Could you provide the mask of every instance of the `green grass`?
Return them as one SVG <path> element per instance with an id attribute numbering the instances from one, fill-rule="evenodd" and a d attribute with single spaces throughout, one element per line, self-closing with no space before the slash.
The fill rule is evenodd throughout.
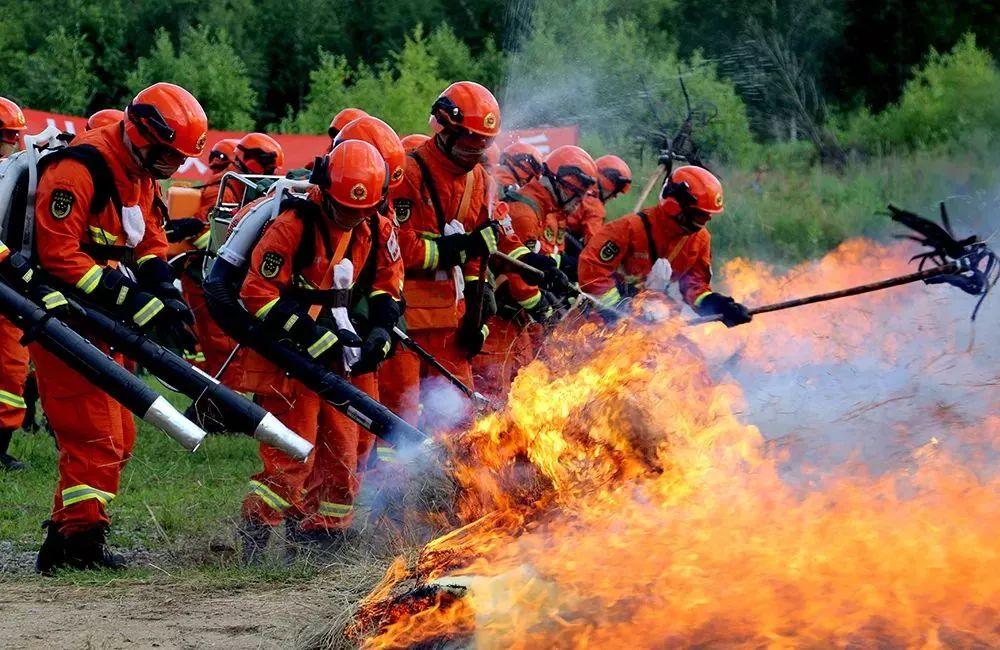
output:
<path id="1" fill-rule="evenodd" d="M 232 552 L 235 526 L 249 476 L 260 468 L 256 442 L 247 436 L 209 436 L 198 450 L 190 454 L 157 429 L 140 422 L 133 457 L 124 470 L 119 495 L 111 504 L 112 530 L 109 540 L 117 548 L 150 551 L 150 560 L 137 562 L 125 573 L 87 572 L 66 572 L 57 580 L 74 584 L 107 584 L 111 582 L 142 582 L 172 577 L 180 581 L 235 587 L 263 582 L 292 580 L 315 575 L 313 570 L 298 565 L 287 569 L 274 564 L 251 568 L 239 567 Z M 11 453 L 31 464 L 28 472 L 0 473 L 0 540 L 12 541 L 17 552 L 34 551 L 43 537 L 41 522 L 48 518 L 57 481 L 57 451 L 50 435 L 16 433 L 11 446 Z M 153 385 L 182 408 L 187 399 L 167 391 L 154 381 Z"/>

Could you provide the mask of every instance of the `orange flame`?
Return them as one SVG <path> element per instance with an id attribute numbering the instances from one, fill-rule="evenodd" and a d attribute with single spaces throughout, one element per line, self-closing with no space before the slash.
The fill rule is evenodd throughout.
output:
<path id="1" fill-rule="evenodd" d="M 925 354 L 917 336 L 875 315 L 899 313 L 926 292 L 914 288 L 876 294 L 864 303 L 832 302 L 829 308 L 761 318 L 750 326 L 724 333 L 720 325 L 687 330 L 678 319 L 653 325 L 626 323 L 609 333 L 590 327 L 556 334 L 550 354 L 521 371 L 514 384 L 507 410 L 478 420 L 454 448 L 455 476 L 464 489 L 459 511 L 469 524 L 426 545 L 417 569 L 421 576 L 468 589 L 467 597 L 392 618 L 365 647 L 396 648 L 444 638 L 474 637 L 480 648 L 748 646 L 789 647 L 1000 647 L 1000 480 L 994 466 L 1000 447 L 1000 399 L 988 399 L 985 411 L 954 417 L 940 404 L 919 414 L 941 425 L 940 435 L 960 441 L 955 453 L 943 449 L 937 438 L 915 447 L 890 472 L 874 473 L 856 461 L 791 480 L 782 473 L 788 456 L 744 419 L 767 422 L 769 413 L 748 413 L 743 389 L 732 380 L 717 380 L 705 359 L 739 353 L 741 361 L 761 372 L 808 362 L 856 362 L 874 355 L 891 368 L 902 352 Z M 736 260 L 723 274 L 755 304 L 882 278 L 905 270 L 901 249 L 851 241 L 824 259 L 780 275 L 763 265 Z M 394 574 L 377 595 L 387 598 Z"/>

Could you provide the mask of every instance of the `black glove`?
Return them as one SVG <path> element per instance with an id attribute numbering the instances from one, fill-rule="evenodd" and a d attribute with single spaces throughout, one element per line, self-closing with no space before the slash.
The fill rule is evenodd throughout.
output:
<path id="1" fill-rule="evenodd" d="M 457 343 L 470 359 L 481 352 L 489 333 L 489 329 L 487 325 L 483 324 L 477 319 L 466 313 L 459 326 L 457 333 Z"/>
<path id="2" fill-rule="evenodd" d="M 530 252 L 518 257 L 518 260 L 543 272 L 545 277 L 539 278 L 537 274 L 524 271 L 520 273 L 525 282 L 533 286 L 540 286 L 544 289 L 553 293 L 560 294 L 571 292 L 573 287 L 566 274 L 559 270 L 557 261 L 553 257 Z"/>
<path id="3" fill-rule="evenodd" d="M 559 257 L 558 268 L 567 278 L 570 284 L 575 284 L 578 280 L 577 272 L 578 258 L 579 257 L 564 253 Z"/>
<path id="4" fill-rule="evenodd" d="M 375 371 L 381 363 L 388 358 L 392 346 L 390 332 L 380 326 L 372 329 L 362 345 L 360 359 L 352 366 L 351 371 L 353 375 L 360 375 Z"/>
<path id="5" fill-rule="evenodd" d="M 489 221 L 470 233 L 459 233 L 440 237 L 434 240 L 437 245 L 439 257 L 438 268 L 446 268 L 463 264 L 471 258 L 484 257 L 497 250 L 498 226 L 496 222 Z"/>
<path id="6" fill-rule="evenodd" d="M 309 316 L 308 312 L 299 306 L 294 300 L 282 298 L 269 310 L 263 320 L 265 327 L 275 335 L 289 338 L 300 347 L 311 357 L 324 366 L 328 365 L 337 358 L 343 347 L 362 347 L 362 341 L 355 333 L 345 329 L 339 329 L 335 332 L 318 324 Z"/>
<path id="7" fill-rule="evenodd" d="M 473 280 L 467 280 L 464 289 L 465 307 L 467 313 L 473 312 L 480 306 L 480 294 L 484 293 L 482 300 L 482 314 L 472 314 L 478 318 L 480 322 L 484 322 L 493 316 L 497 314 L 497 300 L 492 285 L 488 282 L 481 282 L 477 279 Z"/>
<path id="8" fill-rule="evenodd" d="M 137 326 L 141 330 L 147 330 L 154 326 L 159 319 L 163 317 L 164 307 L 162 300 L 151 293 L 141 290 L 137 284 L 116 269 L 106 266 L 102 271 L 101 277 L 96 288 L 89 294 L 90 298 L 119 318 L 130 324 Z"/>
<path id="9" fill-rule="evenodd" d="M 176 276 L 173 270 L 166 261 L 158 258 L 153 258 L 140 265 L 136 275 L 140 288 L 161 299 L 168 316 L 171 320 L 176 320 L 191 327 L 194 323 L 194 316 L 181 293 L 174 284 Z"/>
<path id="10" fill-rule="evenodd" d="M 206 224 L 198 218 L 192 217 L 186 218 L 172 219 L 167 222 L 164 228 L 168 243 L 175 243 L 183 241 L 201 233 L 205 229 Z"/>
<path id="11" fill-rule="evenodd" d="M 697 308 L 698 313 L 703 316 L 722 315 L 721 321 L 728 327 L 732 327 L 751 322 L 752 316 L 746 307 L 728 296 L 713 292 L 703 298 Z"/>
<path id="12" fill-rule="evenodd" d="M 541 291 L 539 301 L 535 306 L 528 310 L 528 313 L 534 321 L 541 324 L 545 324 L 551 321 L 556 316 L 556 300 L 548 291 Z"/>

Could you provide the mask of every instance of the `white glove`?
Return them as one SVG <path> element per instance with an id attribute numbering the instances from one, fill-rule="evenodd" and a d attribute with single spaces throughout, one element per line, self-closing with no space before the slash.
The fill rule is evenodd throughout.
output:
<path id="1" fill-rule="evenodd" d="M 455 305 L 464 298 L 464 275 L 460 266 L 455 265 L 452 269 L 452 274 L 456 290 Z M 454 218 L 453 220 L 445 225 L 443 235 L 462 234 L 466 232 L 463 224 Z"/>
<path id="2" fill-rule="evenodd" d="M 665 293 L 670 283 L 672 273 L 672 269 L 669 261 L 665 258 L 658 258 L 654 263 L 650 272 L 647 276 L 645 283 L 645 288 L 650 291 Z"/>
<path id="3" fill-rule="evenodd" d="M 354 271 L 353 263 L 348 259 L 344 259 L 335 266 L 333 284 L 335 289 L 348 289 L 353 285 Z M 335 307 L 331 309 L 333 318 L 339 328 L 347 330 L 357 334 L 352 324 L 346 307 Z M 343 346 L 342 351 L 345 369 L 348 369 L 360 359 L 360 348 L 354 348 Z"/>

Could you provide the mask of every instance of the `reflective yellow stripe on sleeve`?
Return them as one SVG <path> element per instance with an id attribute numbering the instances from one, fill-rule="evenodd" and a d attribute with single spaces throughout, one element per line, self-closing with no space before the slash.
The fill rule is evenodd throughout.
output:
<path id="1" fill-rule="evenodd" d="M 439 255 L 437 243 L 430 240 L 424 240 L 425 252 L 423 268 L 426 270 L 436 269 L 439 261 Z"/>
<path id="2" fill-rule="evenodd" d="M 536 291 L 534 295 L 524 300 L 519 301 L 519 304 L 525 309 L 529 310 L 533 308 L 538 305 L 541 299 L 541 291 Z"/>
<path id="3" fill-rule="evenodd" d="M 318 514 L 322 516 L 337 518 L 345 518 L 351 515 L 353 511 L 353 504 L 341 504 L 330 502 L 320 501 L 318 510 Z"/>
<path id="4" fill-rule="evenodd" d="M 523 246 L 519 246 L 510 252 L 508 255 L 514 259 L 518 259 L 522 256 L 532 251 Z"/>
<path id="5" fill-rule="evenodd" d="M 111 245 L 116 243 L 118 239 L 118 236 L 112 234 L 97 226 L 89 226 L 90 237 L 96 244 Z"/>
<path id="6" fill-rule="evenodd" d="M 151 254 L 142 257 L 137 260 L 136 263 L 139 266 L 143 265 L 146 262 L 157 257 L 156 256 L 155 254 Z"/>
<path id="7" fill-rule="evenodd" d="M 257 496 L 273 509 L 280 511 L 284 510 L 290 507 L 290 503 L 285 500 L 270 488 L 259 481 L 250 480 L 250 489 L 251 493 Z"/>
<path id="8" fill-rule="evenodd" d="M 2 242 L 0 242 L 0 259 L 3 259 L 9 251 L 9 248 Z"/>
<path id="9" fill-rule="evenodd" d="M 264 305 L 253 315 L 257 319 L 263 319 L 280 299 L 281 298 L 275 298 Z"/>
<path id="10" fill-rule="evenodd" d="M 696 298 L 693 303 L 693 307 L 699 307 L 701 303 L 706 297 L 712 293 L 712 291 L 705 291 Z"/>
<path id="11" fill-rule="evenodd" d="M 91 499 L 95 499 L 101 502 L 101 504 L 107 506 L 111 500 L 115 499 L 115 494 L 101 490 L 85 484 L 81 484 L 62 490 L 61 495 L 63 506 L 67 506 L 87 500 Z"/>
<path id="12" fill-rule="evenodd" d="M 26 403 L 22 397 L 11 392 L 0 390 L 0 403 L 17 409 L 22 409 L 26 408 Z"/>
<path id="13" fill-rule="evenodd" d="M 90 294 L 96 289 L 100 281 L 103 269 L 100 265 L 93 265 L 77 282 L 75 286 L 85 294 Z"/>
<path id="14" fill-rule="evenodd" d="M 205 249 L 208 245 L 210 238 L 210 230 L 206 230 L 205 232 L 192 241 L 192 245 L 199 249 Z"/>
<path id="15" fill-rule="evenodd" d="M 398 461 L 396 449 L 388 445 L 378 444 L 376 448 L 376 455 L 379 461 L 384 462 L 396 462 Z"/>
<path id="16" fill-rule="evenodd" d="M 598 301 L 604 306 L 613 307 L 621 300 L 621 296 L 617 287 L 612 287 L 610 290 L 598 297 Z"/>

